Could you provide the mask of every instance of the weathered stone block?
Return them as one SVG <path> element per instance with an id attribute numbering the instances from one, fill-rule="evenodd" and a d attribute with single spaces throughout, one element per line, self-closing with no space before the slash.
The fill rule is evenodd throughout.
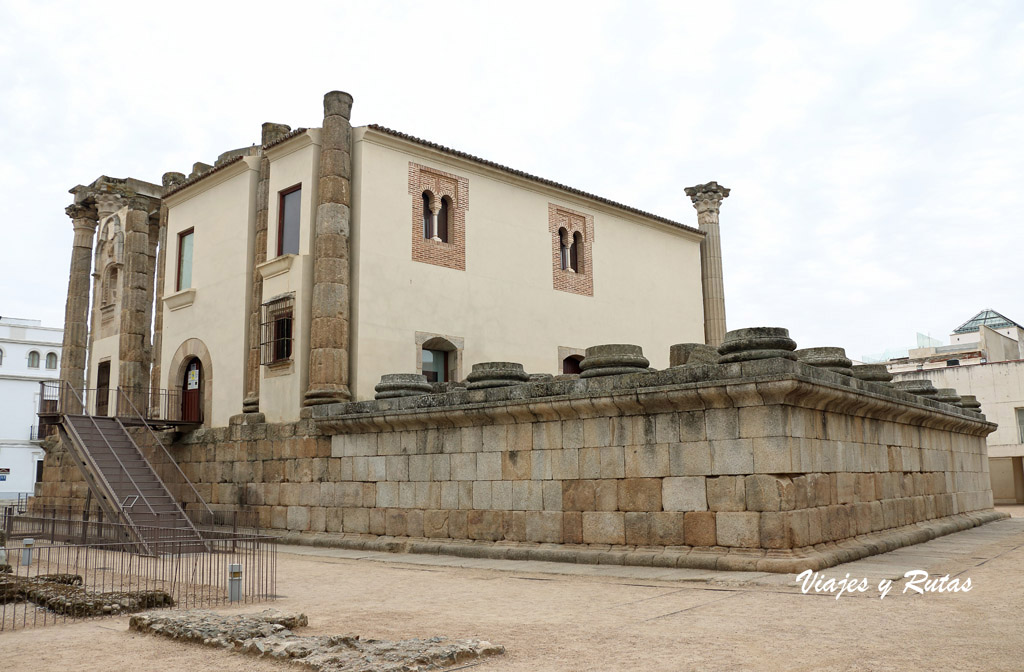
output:
<path id="1" fill-rule="evenodd" d="M 668 444 L 658 443 L 624 447 L 624 473 L 626 478 L 649 477 L 661 477 L 668 476 L 670 472 L 669 465 L 669 455 Z"/>
<path id="2" fill-rule="evenodd" d="M 625 544 L 625 525 L 624 512 L 588 512 L 584 511 L 582 515 L 582 531 L 583 543 L 596 544 Z"/>
<path id="3" fill-rule="evenodd" d="M 507 480 L 527 480 L 531 478 L 532 474 L 532 453 L 528 451 L 508 451 L 501 454 L 502 460 L 502 479 Z"/>
<path id="4" fill-rule="evenodd" d="M 712 474 L 748 474 L 754 472 L 754 459 L 751 439 L 733 439 L 731 440 L 715 440 L 709 441 L 712 461 Z"/>
<path id="5" fill-rule="evenodd" d="M 712 511 L 745 511 L 745 495 L 744 476 L 720 476 L 706 479 L 706 487 L 708 508 Z"/>
<path id="6" fill-rule="evenodd" d="M 548 511 L 534 512 L 524 513 L 525 540 L 544 543 L 561 543 L 563 518 L 561 512 Z"/>
<path id="7" fill-rule="evenodd" d="M 595 481 L 589 480 L 572 480 L 563 482 L 562 493 L 562 508 L 566 511 L 586 511 L 595 509 Z"/>
<path id="8" fill-rule="evenodd" d="M 477 454 L 469 453 L 458 453 L 450 455 L 450 476 L 452 480 L 460 481 L 463 480 L 477 480 Z M 390 480 L 402 480 L 400 479 L 389 479 Z"/>
<path id="9" fill-rule="evenodd" d="M 649 513 L 643 512 L 626 512 L 624 517 L 625 537 L 626 544 L 633 545 L 649 545 L 651 537 Z"/>
<path id="10" fill-rule="evenodd" d="M 579 448 L 579 478 L 590 479 L 594 479 L 601 478 L 601 448 Z"/>
<path id="11" fill-rule="evenodd" d="M 489 453 L 480 453 L 476 454 L 477 476 L 479 480 L 502 480 L 503 460 L 502 453 L 491 452 Z"/>
<path id="12" fill-rule="evenodd" d="M 482 450 L 486 452 L 501 452 L 507 450 L 507 425 L 486 425 L 482 427 Z M 465 443 L 465 434 L 463 439 Z"/>
<path id="13" fill-rule="evenodd" d="M 719 440 L 738 439 L 740 435 L 738 410 L 734 408 L 710 408 L 704 411 L 707 438 L 711 440 Z"/>
<path id="14" fill-rule="evenodd" d="M 448 528 L 448 532 L 451 539 L 466 539 L 468 536 L 468 512 L 463 510 L 449 511 Z"/>
<path id="15" fill-rule="evenodd" d="M 557 480 L 567 480 L 580 478 L 579 467 L 579 450 L 575 449 L 562 449 L 551 451 L 551 478 Z"/>
<path id="16" fill-rule="evenodd" d="M 543 481 L 541 484 L 542 489 L 543 509 L 546 511 L 562 511 L 562 481 Z"/>
<path id="17" fill-rule="evenodd" d="M 793 471 L 793 453 L 794 447 L 799 456 L 799 441 L 788 437 L 759 437 L 750 439 L 753 456 L 753 473 L 768 473 L 772 474 L 789 473 Z"/>
<path id="18" fill-rule="evenodd" d="M 705 512 L 684 512 L 684 538 L 687 545 L 704 547 L 717 545 L 717 533 L 716 514 L 710 511 Z"/>
<path id="19" fill-rule="evenodd" d="M 613 446 L 600 448 L 600 457 L 601 463 L 600 478 L 611 479 L 625 477 L 624 448 L 620 446 Z"/>
<path id="20" fill-rule="evenodd" d="M 542 450 L 534 450 L 531 454 L 531 478 L 534 480 L 549 480 L 553 477 L 552 472 L 552 451 Z"/>
<path id="21" fill-rule="evenodd" d="M 583 437 L 584 445 L 594 447 L 603 447 L 611 445 L 611 418 L 603 417 L 598 418 L 588 418 L 583 420 Z"/>
<path id="22" fill-rule="evenodd" d="M 745 487 L 746 509 L 750 511 L 777 511 L 792 510 L 795 501 L 794 490 L 792 482 L 789 478 L 763 474 L 754 474 L 746 477 L 744 483 Z"/>
<path id="23" fill-rule="evenodd" d="M 458 482 L 454 481 L 446 481 L 440 483 L 440 509 L 455 509 L 459 508 L 459 489 Z M 379 486 L 384 484 L 377 484 Z"/>
<path id="24" fill-rule="evenodd" d="M 287 509 L 287 529 L 295 531 L 304 531 L 308 529 L 309 521 L 309 511 L 308 507 L 302 506 L 289 506 Z"/>
<path id="25" fill-rule="evenodd" d="M 467 511 L 467 538 L 493 541 L 497 541 L 503 537 L 504 512 L 480 510 Z"/>
<path id="26" fill-rule="evenodd" d="M 529 451 L 535 448 L 533 441 L 533 426 L 529 423 L 509 425 L 507 431 L 508 449 L 516 451 Z"/>
<path id="27" fill-rule="evenodd" d="M 664 444 L 673 443 L 680 441 L 679 432 L 679 418 L 677 413 L 663 413 L 654 416 L 655 428 L 655 439 L 656 443 Z"/>
<path id="28" fill-rule="evenodd" d="M 710 444 L 706 441 L 698 441 L 687 443 L 677 443 L 669 445 L 669 475 L 676 476 L 687 476 L 708 475 L 712 473 Z"/>
<path id="29" fill-rule="evenodd" d="M 550 422 L 540 422 L 532 424 L 533 436 L 533 448 L 536 450 L 560 450 L 562 447 L 562 423 L 557 421 Z"/>
<path id="30" fill-rule="evenodd" d="M 509 481 L 493 481 L 491 484 L 491 508 L 497 510 L 513 510 L 513 483 Z"/>
<path id="31" fill-rule="evenodd" d="M 491 509 L 491 481 L 476 481 L 473 485 L 473 509 Z"/>
<path id="32" fill-rule="evenodd" d="M 694 477 L 670 477 L 662 480 L 662 503 L 665 511 L 703 511 L 708 510 L 707 492 L 704 476 Z"/>
<path id="33" fill-rule="evenodd" d="M 343 509 L 343 524 L 345 532 L 359 533 L 364 534 L 369 533 L 369 508 L 350 508 L 348 509 Z"/>
<path id="34" fill-rule="evenodd" d="M 754 548 L 760 546 L 760 520 L 761 514 L 757 512 L 721 512 L 716 514 L 716 532 L 718 545 L 733 547 Z"/>
<path id="35" fill-rule="evenodd" d="M 570 544 L 583 544 L 582 525 L 582 513 L 578 512 L 566 512 L 562 514 L 562 523 L 563 543 Z"/>
<path id="36" fill-rule="evenodd" d="M 415 482 L 415 509 L 436 509 L 440 508 L 440 483 L 436 482 L 424 483 L 426 482 Z"/>
<path id="37" fill-rule="evenodd" d="M 651 478 L 629 478 L 618 481 L 618 505 L 620 511 L 660 511 L 662 507 L 662 486 L 661 479 Z"/>
<path id="38" fill-rule="evenodd" d="M 389 508 L 399 506 L 399 484 L 396 482 L 383 482 L 378 485 L 377 489 L 376 506 L 380 508 Z M 352 506 L 356 505 L 346 501 L 341 506 Z M 339 484 L 339 486 L 347 486 L 350 484 Z"/>
<path id="39" fill-rule="evenodd" d="M 541 483 L 531 480 L 513 481 L 513 508 L 516 510 L 543 510 L 543 493 Z"/>
<path id="40" fill-rule="evenodd" d="M 700 441 L 704 441 L 707 439 L 706 426 L 706 421 L 704 415 L 704 411 L 687 411 L 678 413 L 679 425 L 679 441 L 684 443 Z"/>
<path id="41" fill-rule="evenodd" d="M 793 544 L 791 533 L 790 516 L 789 512 L 768 511 L 760 514 L 760 543 L 763 548 L 778 549 L 791 548 Z"/>
<path id="42" fill-rule="evenodd" d="M 424 536 L 430 538 L 449 538 L 448 527 L 449 512 L 446 510 L 426 510 L 423 515 Z"/>
<path id="43" fill-rule="evenodd" d="M 685 526 L 685 513 L 672 511 L 670 512 L 653 512 L 648 515 L 650 535 L 649 544 L 655 545 L 676 546 L 687 544 L 684 532 Z"/>

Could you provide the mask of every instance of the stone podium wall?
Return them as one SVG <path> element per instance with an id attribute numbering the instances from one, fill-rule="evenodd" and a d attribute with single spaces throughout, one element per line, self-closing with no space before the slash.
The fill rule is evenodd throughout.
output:
<path id="1" fill-rule="evenodd" d="M 663 371 L 585 379 L 526 383 L 509 387 L 315 407 L 311 419 L 288 425 L 241 425 L 193 432 L 170 449 L 214 508 L 252 507 L 266 526 L 298 533 L 344 533 L 351 544 L 358 534 L 467 544 L 471 540 L 528 548 L 557 544 L 578 561 L 587 549 L 605 552 L 604 560 L 789 571 L 879 552 L 994 519 L 985 438 L 994 428 L 980 414 L 790 360 L 774 359 L 730 364 L 679 366 Z M 42 495 L 63 494 L 63 483 L 46 482 Z"/>

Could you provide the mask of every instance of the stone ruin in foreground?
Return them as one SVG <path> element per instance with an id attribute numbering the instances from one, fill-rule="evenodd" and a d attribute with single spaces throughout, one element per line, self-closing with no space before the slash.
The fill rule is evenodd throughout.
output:
<path id="1" fill-rule="evenodd" d="M 489 557 L 784 572 L 821 568 L 914 543 L 1004 517 L 992 509 L 985 436 L 994 430 L 970 399 L 914 381 L 912 387 L 894 388 L 883 365 L 853 367 L 840 348 L 798 350 L 785 329 L 759 328 L 729 332 L 720 348 L 687 344 L 673 347 L 671 369 L 651 371 L 638 346 L 612 345 L 589 348 L 580 376 L 529 376 L 515 363 L 475 364 L 465 386 L 430 387 L 420 375 L 384 376 L 375 401 L 316 406 L 308 419 L 288 424 L 252 423 L 192 431 L 168 447 L 212 507 L 255 510 L 265 526 L 282 530 L 288 540 L 362 548 Z M 80 506 L 86 490 L 67 454 L 51 450 L 39 504 Z"/>

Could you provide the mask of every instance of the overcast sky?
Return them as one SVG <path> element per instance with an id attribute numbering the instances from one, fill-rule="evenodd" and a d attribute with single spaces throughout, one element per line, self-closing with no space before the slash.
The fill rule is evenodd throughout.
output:
<path id="1" fill-rule="evenodd" d="M 0 0 L 0 196 L 4 218 L 0 262 L 0 315 L 42 319 L 46 326 L 62 326 L 72 237 L 67 190 L 104 174 L 158 182 L 165 171 L 189 172 L 194 161 L 212 162 L 221 151 L 257 143 L 262 121 L 319 127 L 324 93 L 338 88 L 354 95 L 353 125 L 378 123 L 696 226 L 696 216 L 683 187 L 714 180 L 733 189 L 720 213 L 728 327 L 785 326 L 801 347 L 837 345 L 854 357 L 914 344 L 917 331 L 945 340 L 954 328 L 986 306 L 1024 323 L 1019 260 L 1024 240 L 1024 2 L 674 2 L 356 3 L 56 3 Z"/>

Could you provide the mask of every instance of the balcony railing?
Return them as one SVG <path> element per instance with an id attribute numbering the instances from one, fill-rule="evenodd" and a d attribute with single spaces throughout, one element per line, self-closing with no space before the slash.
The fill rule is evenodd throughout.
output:
<path id="1" fill-rule="evenodd" d="M 45 381 L 40 383 L 40 400 L 39 415 L 44 417 L 64 415 L 89 415 L 115 417 L 124 420 L 134 420 L 140 416 L 148 421 L 182 422 L 182 391 L 143 387 L 135 388 L 73 388 L 61 381 Z M 38 431 L 41 436 L 46 436 L 43 430 L 51 424 L 41 420 Z"/>

